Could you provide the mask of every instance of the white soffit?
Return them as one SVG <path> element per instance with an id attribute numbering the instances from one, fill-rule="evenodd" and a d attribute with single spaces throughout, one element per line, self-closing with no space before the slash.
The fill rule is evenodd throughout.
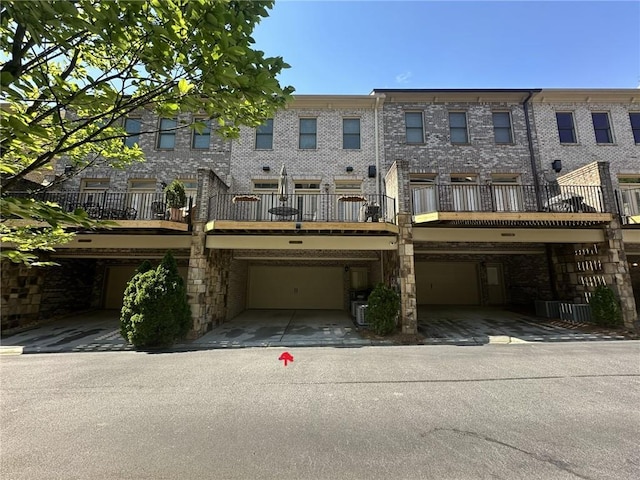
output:
<path id="1" fill-rule="evenodd" d="M 274 236 L 252 235 L 209 235 L 206 241 L 206 247 L 213 249 L 235 249 L 274 250 L 361 250 L 397 250 L 397 238 L 393 236 L 313 236 Z"/>
<path id="2" fill-rule="evenodd" d="M 77 234 L 72 241 L 55 247 L 58 250 L 71 248 L 76 249 L 94 249 L 117 248 L 140 249 L 189 249 L 191 245 L 191 235 L 131 235 L 81 234 Z"/>
<path id="3" fill-rule="evenodd" d="M 413 242 L 421 241 L 436 242 L 479 242 L 502 243 L 564 243 L 601 242 L 605 240 L 603 230 L 597 229 L 506 229 L 494 228 L 490 229 L 480 228 L 413 228 Z"/>

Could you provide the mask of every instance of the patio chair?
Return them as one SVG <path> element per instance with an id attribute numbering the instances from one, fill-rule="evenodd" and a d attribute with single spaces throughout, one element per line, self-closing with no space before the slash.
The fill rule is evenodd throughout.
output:
<path id="1" fill-rule="evenodd" d="M 164 220 L 168 218 L 168 214 L 165 202 L 155 201 L 151 203 L 151 210 L 153 218 L 157 219 Z"/>

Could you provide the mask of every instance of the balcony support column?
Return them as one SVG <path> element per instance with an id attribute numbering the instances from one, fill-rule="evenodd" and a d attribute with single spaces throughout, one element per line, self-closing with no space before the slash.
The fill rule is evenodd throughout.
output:
<path id="1" fill-rule="evenodd" d="M 191 308 L 192 322 L 192 328 L 189 334 L 189 338 L 198 338 L 226 319 L 228 279 L 231 260 L 231 252 L 226 250 L 206 250 L 206 234 L 204 230 L 205 222 L 196 222 L 193 229 L 187 281 L 187 296 Z"/>
<path id="2" fill-rule="evenodd" d="M 412 224 L 412 218 L 411 213 L 398 213 L 399 238 L 397 255 L 398 261 L 398 277 L 400 285 L 401 313 L 401 325 L 402 333 L 412 335 L 417 334 L 417 312 L 416 289 Z"/>

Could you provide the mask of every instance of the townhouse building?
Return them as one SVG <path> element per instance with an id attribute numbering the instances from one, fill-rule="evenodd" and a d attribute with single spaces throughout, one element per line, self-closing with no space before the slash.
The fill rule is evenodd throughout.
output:
<path id="1" fill-rule="evenodd" d="M 3 328 L 74 310 L 119 308 L 126 283 L 143 258 L 160 259 L 167 249 L 173 252 L 186 283 L 194 321 L 192 336 L 198 336 L 247 309 L 350 309 L 352 300 L 363 297 L 380 281 L 397 288 L 402 298 L 401 330 L 416 333 L 418 317 L 432 305 L 531 307 L 534 301 L 562 300 L 584 305 L 598 284 L 610 284 L 622 302 L 627 327 L 637 321 L 634 293 L 639 294 L 640 231 L 636 230 L 640 185 L 637 157 L 640 149 L 639 98 L 637 90 L 443 89 L 416 90 L 376 89 L 369 95 L 301 95 L 258 128 L 242 128 L 238 140 L 222 141 L 209 126 L 195 131 L 188 126 L 200 118 L 187 115 L 162 119 L 145 112 L 127 119 L 128 143 L 139 143 L 147 159 L 119 171 L 97 164 L 73 173 L 61 161 L 55 172 L 61 182 L 46 192 L 47 197 L 71 208 L 83 205 L 92 216 L 113 220 L 111 229 L 78 233 L 75 239 L 50 255 L 61 267 L 38 270 L 4 264 L 2 274 Z M 168 215 L 163 189 L 175 179 L 184 182 L 190 202 L 177 217 Z"/>

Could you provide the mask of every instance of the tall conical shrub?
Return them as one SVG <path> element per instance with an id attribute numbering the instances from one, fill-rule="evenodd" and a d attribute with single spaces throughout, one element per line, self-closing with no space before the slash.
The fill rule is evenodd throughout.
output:
<path id="1" fill-rule="evenodd" d="M 167 253 L 156 269 L 147 269 L 151 266 L 142 265 L 126 287 L 121 314 L 121 334 L 129 342 L 138 348 L 145 347 L 165 347 L 186 336 L 191 327 L 191 314 L 186 294 L 184 283 L 178 272 L 176 263 L 171 253 Z"/>

